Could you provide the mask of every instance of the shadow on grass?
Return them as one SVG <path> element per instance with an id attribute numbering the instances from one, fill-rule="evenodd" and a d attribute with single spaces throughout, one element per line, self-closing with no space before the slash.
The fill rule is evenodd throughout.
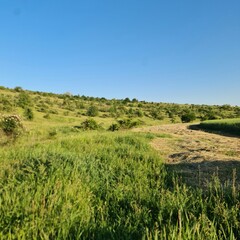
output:
<path id="1" fill-rule="evenodd" d="M 205 188 L 213 179 L 217 177 L 222 185 L 230 185 L 234 183 L 240 186 L 240 161 L 236 160 L 231 160 L 227 161 L 221 160 L 217 160 L 215 161 L 204 161 L 200 162 L 182 163 L 166 164 L 166 168 L 170 175 L 174 175 L 178 177 L 179 181 L 188 185 L 192 187 L 198 187 Z"/>
<path id="2" fill-rule="evenodd" d="M 228 137 L 240 138 L 240 133 L 238 134 L 230 132 L 224 131 L 214 130 L 208 129 L 204 127 L 200 124 L 192 124 L 194 125 L 190 125 L 189 124 L 188 129 L 193 130 L 200 130 L 206 132 L 220 135 Z"/>

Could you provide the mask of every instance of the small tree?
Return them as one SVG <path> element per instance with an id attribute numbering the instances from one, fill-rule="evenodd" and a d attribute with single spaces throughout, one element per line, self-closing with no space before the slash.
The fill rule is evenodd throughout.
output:
<path id="1" fill-rule="evenodd" d="M 18 86 L 17 86 L 13 89 L 17 92 L 22 92 L 23 91 L 22 87 Z"/>

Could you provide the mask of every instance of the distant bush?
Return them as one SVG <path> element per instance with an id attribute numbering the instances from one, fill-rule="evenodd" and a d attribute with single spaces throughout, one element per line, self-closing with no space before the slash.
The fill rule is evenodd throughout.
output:
<path id="1" fill-rule="evenodd" d="M 8 116 L 3 116 L 0 121 L 0 127 L 5 134 L 6 136 L 11 137 L 15 139 L 20 136 L 23 132 L 24 129 L 21 118 L 17 115 L 10 115 Z"/>
<path id="2" fill-rule="evenodd" d="M 3 86 L 0 86 L 0 90 L 6 90 L 7 88 Z"/>
<path id="3" fill-rule="evenodd" d="M 25 108 L 32 105 L 32 102 L 30 96 L 25 92 L 20 92 L 18 96 L 17 106 L 18 105 L 20 107 Z"/>
<path id="4" fill-rule="evenodd" d="M 51 118 L 49 113 L 48 113 L 44 115 L 43 118 L 48 119 L 50 119 Z"/>
<path id="5" fill-rule="evenodd" d="M 118 123 L 113 123 L 113 125 L 112 123 L 108 129 L 110 131 L 118 131 L 120 127 Z"/>
<path id="6" fill-rule="evenodd" d="M 128 97 L 123 100 L 122 101 L 123 104 L 126 104 L 131 102 L 131 101 Z"/>
<path id="7" fill-rule="evenodd" d="M 23 91 L 22 87 L 18 86 L 17 86 L 13 89 L 17 92 L 22 92 Z"/>
<path id="8" fill-rule="evenodd" d="M 117 121 L 119 126 L 119 129 L 130 129 L 134 127 L 136 127 L 142 124 L 143 124 L 143 122 L 139 120 L 125 119 L 121 119 Z"/>
<path id="9" fill-rule="evenodd" d="M 48 113 L 55 114 L 57 115 L 58 113 L 58 111 L 54 109 L 52 109 L 48 111 L 50 112 Z"/>
<path id="10" fill-rule="evenodd" d="M 88 108 L 87 112 L 87 116 L 94 117 L 98 115 L 98 108 L 96 106 L 92 105 Z"/>
<path id="11" fill-rule="evenodd" d="M 142 110 L 138 109 L 135 111 L 135 115 L 138 117 L 143 117 L 144 114 L 143 114 Z"/>
<path id="12" fill-rule="evenodd" d="M 69 116 L 69 111 L 66 111 L 64 112 L 63 113 L 64 116 Z"/>
<path id="13" fill-rule="evenodd" d="M 194 121 L 196 118 L 196 116 L 194 112 L 188 112 L 184 113 L 181 117 L 181 121 L 184 123 L 186 123 Z"/>
<path id="14" fill-rule="evenodd" d="M 26 119 L 31 121 L 32 119 L 33 121 L 34 116 L 33 112 L 31 108 L 25 108 L 24 113 L 24 115 Z"/>
<path id="15" fill-rule="evenodd" d="M 101 129 L 101 127 L 94 119 L 90 118 L 82 122 L 80 126 L 75 126 L 75 128 L 79 128 L 85 130 L 96 130 Z"/>
<path id="16" fill-rule="evenodd" d="M 150 113 L 152 118 L 155 119 L 160 120 L 164 120 L 165 117 L 163 112 L 160 111 L 156 109 L 152 109 Z"/>
<path id="17" fill-rule="evenodd" d="M 50 131 L 49 132 L 48 134 L 50 138 L 52 138 L 56 136 L 57 135 L 57 131 L 58 130 L 54 129 Z"/>
<path id="18" fill-rule="evenodd" d="M 7 112 L 11 112 L 13 109 L 13 105 L 10 98 L 5 96 L 0 96 L 0 110 L 6 111 Z"/>

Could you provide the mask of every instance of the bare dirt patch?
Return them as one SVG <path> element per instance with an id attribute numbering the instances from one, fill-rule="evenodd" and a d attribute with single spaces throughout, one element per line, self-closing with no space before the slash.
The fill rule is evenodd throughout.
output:
<path id="1" fill-rule="evenodd" d="M 218 176 L 221 182 L 232 184 L 234 182 L 240 183 L 240 138 L 220 135 L 197 130 L 192 130 L 188 128 L 190 124 L 172 124 L 170 125 L 165 125 L 141 128 L 135 130 L 135 131 L 169 134 L 173 137 L 169 138 L 156 138 L 151 143 L 152 147 L 159 151 L 160 155 L 164 158 L 168 169 L 177 173 L 180 173 L 184 180 L 185 180 L 192 185 L 205 185 L 214 176 Z"/>

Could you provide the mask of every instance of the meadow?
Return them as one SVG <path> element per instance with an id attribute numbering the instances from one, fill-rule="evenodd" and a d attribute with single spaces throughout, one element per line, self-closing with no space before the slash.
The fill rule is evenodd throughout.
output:
<path id="1" fill-rule="evenodd" d="M 180 176 L 169 170 L 159 152 L 153 149 L 150 144 L 155 139 L 172 137 L 164 134 L 133 132 L 128 129 L 128 120 L 120 120 L 113 114 L 120 114 L 120 109 L 124 109 L 122 119 L 132 116 L 131 121 L 142 120 L 141 124 L 150 125 L 168 122 L 172 119 L 170 115 L 161 120 L 152 118 L 151 112 L 154 105 L 150 103 L 129 102 L 125 103 L 113 101 L 99 104 L 94 100 L 80 98 L 76 101 L 68 96 L 64 99 L 58 96 L 27 92 L 28 96 L 19 101 L 22 88 L 13 90 L 3 89 L 1 110 L 4 115 L 19 114 L 22 118 L 24 130 L 19 136 L 12 138 L 1 131 L 0 136 L 0 239 L 181 239 L 239 239 L 240 225 L 239 207 L 240 203 L 239 187 L 236 182 L 235 175 L 229 176 L 229 184 L 222 184 L 217 176 L 213 176 L 211 181 L 205 188 L 189 186 Z M 97 122 L 97 130 L 86 129 L 82 122 L 90 118 Z M 238 107 L 229 108 L 224 106 L 224 114 L 229 115 L 238 113 Z M 90 116 L 89 108 L 94 104 L 101 110 L 96 116 Z M 80 104 L 79 111 L 67 105 L 69 110 L 65 109 L 64 100 L 70 104 Z M 117 131 L 107 130 L 115 121 L 121 128 Z M 133 116 L 140 109 L 144 115 Z M 178 112 L 191 106 L 180 106 Z M 167 114 L 166 108 L 162 113 Z M 181 119 L 180 114 L 177 119 Z M 110 109 L 106 110 L 108 105 Z"/>
<path id="2" fill-rule="evenodd" d="M 5 146 L 0 151 L 1 160 L 0 185 L 0 239 L 7 239 L 237 239 L 239 231 L 239 204 L 240 197 L 235 185 L 226 188 L 220 185 L 217 179 L 213 180 L 208 189 L 203 190 L 190 188 L 183 183 L 179 183 L 178 178 L 173 176 L 171 172 L 167 172 L 162 160 L 154 150 L 148 144 L 153 138 L 160 137 L 149 133 L 130 133 L 126 132 L 112 133 L 90 131 L 90 132 L 65 134 L 56 139 L 33 143 L 27 142 L 17 144 L 13 147 Z"/>

